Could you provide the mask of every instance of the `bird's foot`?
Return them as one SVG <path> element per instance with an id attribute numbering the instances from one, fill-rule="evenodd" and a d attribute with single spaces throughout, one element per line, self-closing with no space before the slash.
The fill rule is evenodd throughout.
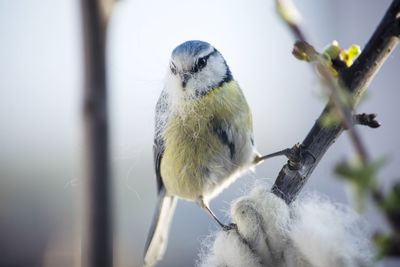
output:
<path id="1" fill-rule="evenodd" d="M 236 224 L 235 223 L 231 223 L 228 225 L 222 225 L 223 232 L 224 231 L 236 230 L 238 229 Z"/>

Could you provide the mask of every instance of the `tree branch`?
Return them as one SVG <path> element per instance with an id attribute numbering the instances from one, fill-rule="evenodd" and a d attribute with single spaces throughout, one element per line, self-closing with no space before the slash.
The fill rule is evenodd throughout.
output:
<path id="1" fill-rule="evenodd" d="M 97 267 L 103 267 L 112 266 L 112 220 L 111 189 L 108 150 L 108 127 L 106 77 L 105 47 L 106 45 L 106 30 L 108 16 L 111 12 L 112 0 L 81 0 L 84 53 L 85 73 L 84 79 L 85 84 L 83 110 L 84 128 L 84 135 L 86 148 L 85 155 L 86 161 L 85 200 L 85 224 L 82 266 Z"/>
<path id="2" fill-rule="evenodd" d="M 354 104 L 357 104 L 361 96 L 368 86 L 387 58 L 398 44 L 400 35 L 400 0 L 394 0 L 361 54 L 350 68 L 344 69 L 339 75 L 340 80 L 349 91 L 354 100 Z M 321 122 L 323 117 L 330 112 L 330 105 L 328 104 L 319 117 L 300 146 L 300 153 L 302 161 L 298 164 L 291 164 L 291 158 L 283 167 L 279 173 L 272 190 L 275 194 L 284 199 L 287 203 L 291 203 L 297 196 L 327 150 L 334 142 L 344 129 L 342 125 L 337 125 L 327 128 L 322 126 Z M 304 34 L 295 34 L 296 38 L 300 38 L 304 39 Z M 295 33 L 301 32 L 298 27 Z"/>

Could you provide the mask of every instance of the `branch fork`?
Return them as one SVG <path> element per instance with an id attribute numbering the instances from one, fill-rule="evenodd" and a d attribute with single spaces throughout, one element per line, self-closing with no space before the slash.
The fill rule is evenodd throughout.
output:
<path id="1" fill-rule="evenodd" d="M 289 167 L 293 170 L 298 170 L 301 168 L 302 164 L 302 158 L 303 160 L 302 154 L 303 152 L 300 144 L 298 143 L 291 148 L 289 148 L 263 156 L 257 156 L 254 161 L 255 164 L 259 164 L 266 160 L 267 159 L 279 156 L 284 156 L 288 159 L 288 163 Z"/>

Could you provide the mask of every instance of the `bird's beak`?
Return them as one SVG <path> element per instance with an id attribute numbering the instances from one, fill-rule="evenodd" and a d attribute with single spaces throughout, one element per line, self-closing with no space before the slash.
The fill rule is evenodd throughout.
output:
<path id="1" fill-rule="evenodd" d="M 182 87 L 185 88 L 187 84 L 187 83 L 191 77 L 191 74 L 186 72 L 184 73 L 180 73 L 179 75 L 182 83 Z"/>

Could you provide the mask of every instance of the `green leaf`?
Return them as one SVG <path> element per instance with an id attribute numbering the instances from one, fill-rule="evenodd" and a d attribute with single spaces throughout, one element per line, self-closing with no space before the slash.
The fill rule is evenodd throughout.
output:
<path id="1" fill-rule="evenodd" d="M 350 48 L 346 50 L 342 50 L 340 53 L 340 58 L 342 61 L 346 63 L 347 67 L 350 67 L 361 52 L 361 50 L 360 46 L 353 44 Z"/>
<path id="2" fill-rule="evenodd" d="M 361 160 L 354 160 L 351 162 L 342 162 L 337 165 L 335 169 L 335 173 L 341 178 L 351 183 L 354 189 L 355 193 L 355 199 L 357 207 L 360 211 L 364 208 L 364 204 L 366 197 L 374 191 L 376 187 L 376 177 L 378 172 L 384 165 L 386 161 L 384 158 L 382 158 L 375 161 L 372 161 L 364 165 Z"/>
<path id="3" fill-rule="evenodd" d="M 400 232 L 400 182 L 397 182 L 385 196 L 381 192 L 379 195 L 379 199 L 377 196 L 375 199 L 378 205 L 378 206 L 385 215 L 390 223 L 395 228 Z"/>
<path id="4" fill-rule="evenodd" d="M 383 207 L 386 211 L 392 211 L 399 210 L 400 208 L 400 185 L 399 183 L 393 186 L 393 187 L 387 196 L 386 196 Z"/>
<path id="5" fill-rule="evenodd" d="M 360 46 L 354 44 L 351 46 L 346 50 L 341 48 L 339 44 L 335 39 L 330 45 L 325 48 L 322 54 L 332 68 L 339 72 L 346 68 L 350 67 L 354 62 L 361 52 Z"/>
<path id="6" fill-rule="evenodd" d="M 339 56 L 341 49 L 338 42 L 335 39 L 329 46 L 324 49 L 323 53 L 324 57 L 325 55 L 329 61 L 331 61 L 335 59 Z"/>
<path id="7" fill-rule="evenodd" d="M 398 236 L 397 237 L 395 233 L 384 234 L 382 233 L 378 233 L 374 235 L 374 242 L 378 250 L 377 259 L 381 259 L 386 256 L 392 256 L 399 257 L 400 255 L 400 240 Z"/>

